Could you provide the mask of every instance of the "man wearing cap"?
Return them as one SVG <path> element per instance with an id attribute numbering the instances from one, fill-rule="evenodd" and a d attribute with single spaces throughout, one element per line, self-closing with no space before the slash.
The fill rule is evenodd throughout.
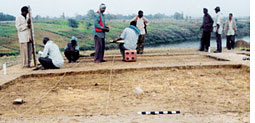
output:
<path id="1" fill-rule="evenodd" d="M 135 21 L 137 22 L 136 26 L 141 32 L 138 39 L 137 44 L 137 49 L 136 47 L 137 53 L 138 54 L 143 54 L 144 46 L 145 35 L 147 32 L 147 25 L 149 25 L 149 23 L 148 19 L 147 19 L 143 16 L 143 12 L 141 9 L 139 12 L 138 10 L 138 15 L 131 20 L 131 21 Z"/>
<path id="2" fill-rule="evenodd" d="M 32 45 L 31 38 L 30 34 L 31 20 L 27 18 L 28 11 L 28 7 L 27 6 L 23 6 L 21 10 L 21 15 L 19 15 L 16 19 L 15 25 L 18 32 L 18 37 L 20 45 L 20 54 L 22 62 L 23 68 L 29 68 L 30 66 L 32 55 Z"/>
<path id="3" fill-rule="evenodd" d="M 203 11 L 204 12 L 203 23 L 201 27 L 199 28 L 202 29 L 203 29 L 203 33 L 202 35 L 201 42 L 200 51 L 205 51 L 207 52 L 210 46 L 210 43 L 211 33 L 213 29 L 213 24 L 214 22 L 210 15 L 208 13 L 208 9 L 206 8 L 204 8 Z"/>
<path id="4" fill-rule="evenodd" d="M 96 12 L 96 18 L 95 18 L 93 31 L 95 46 L 95 51 L 94 62 L 96 63 L 105 62 L 104 58 L 105 42 L 105 32 L 109 32 L 109 28 L 106 26 L 105 22 L 105 18 L 103 13 L 105 12 L 106 8 L 105 4 L 101 4 L 99 9 L 100 10 Z"/>
<path id="5" fill-rule="evenodd" d="M 231 12 L 229 15 L 229 18 L 225 23 L 224 31 L 226 35 L 227 43 L 226 45 L 228 50 L 234 49 L 235 41 L 235 37 L 237 30 L 236 23 L 234 19 L 233 20 L 233 15 Z"/>
<path id="6" fill-rule="evenodd" d="M 58 46 L 52 41 L 47 37 L 46 36 L 43 40 L 43 44 L 45 45 L 44 48 L 43 52 L 39 58 L 39 62 L 40 62 L 44 69 L 58 69 L 64 64 L 64 60 L 61 54 Z"/>
<path id="7" fill-rule="evenodd" d="M 74 36 L 70 39 L 72 41 L 68 43 L 64 49 L 64 53 L 69 62 L 69 63 L 74 62 L 76 62 L 79 58 L 80 54 L 79 53 L 79 47 L 77 38 Z"/>
<path id="8" fill-rule="evenodd" d="M 222 13 L 220 11 L 220 7 L 216 7 L 215 9 L 216 15 L 216 21 L 215 19 L 214 24 L 213 28 L 214 26 L 214 31 L 216 35 L 217 49 L 217 50 L 213 52 L 216 53 L 221 53 L 222 51 L 222 40 L 221 35 L 223 31 L 223 20 Z"/>

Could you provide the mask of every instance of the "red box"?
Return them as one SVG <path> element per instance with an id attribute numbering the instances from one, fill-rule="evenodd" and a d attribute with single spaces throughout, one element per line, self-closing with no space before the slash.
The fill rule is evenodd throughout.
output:
<path id="1" fill-rule="evenodd" d="M 136 58 L 137 51 L 135 50 L 125 50 L 125 61 L 128 62 L 135 62 L 137 57 Z"/>

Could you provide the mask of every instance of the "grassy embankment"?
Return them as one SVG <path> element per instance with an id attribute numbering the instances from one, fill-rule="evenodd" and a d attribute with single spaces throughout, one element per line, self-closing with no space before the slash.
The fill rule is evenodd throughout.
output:
<path id="1" fill-rule="evenodd" d="M 42 44 L 42 40 L 45 36 L 49 37 L 58 44 L 61 49 L 63 49 L 71 36 L 75 36 L 78 37 L 80 48 L 82 50 L 94 50 L 94 43 L 92 33 L 93 21 L 79 21 L 79 28 L 72 28 L 68 26 L 67 20 L 52 20 L 50 21 L 40 21 L 34 22 L 35 35 L 36 45 L 37 50 L 42 50 L 43 46 Z M 190 40 L 196 40 L 200 38 L 201 34 L 198 29 L 199 29 L 201 22 L 195 21 L 195 20 L 187 22 L 188 21 L 166 20 L 159 21 L 153 21 L 148 27 L 148 32 L 145 45 L 150 46 L 154 46 L 159 44 L 163 44 L 180 42 Z M 19 45 L 17 36 L 17 32 L 13 22 L 7 22 L 3 23 L 0 23 L 0 56 L 5 55 L 14 55 L 19 53 Z M 107 25 L 110 27 L 110 31 L 107 35 L 106 41 L 117 38 L 121 33 L 123 29 L 130 24 L 126 21 L 107 21 Z M 248 20 L 246 21 L 242 21 L 238 22 L 238 36 L 248 36 L 250 32 L 249 26 L 250 24 Z M 105 49 L 112 49 L 118 46 L 115 44 L 107 44 Z"/>

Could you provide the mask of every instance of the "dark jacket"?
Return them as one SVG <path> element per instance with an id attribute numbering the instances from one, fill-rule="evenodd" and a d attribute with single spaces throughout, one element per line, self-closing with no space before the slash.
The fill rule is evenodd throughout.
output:
<path id="1" fill-rule="evenodd" d="M 210 15 L 208 14 L 206 15 L 204 15 L 203 20 L 203 25 L 202 23 L 201 30 L 202 28 L 204 32 L 212 32 L 213 28 L 213 24 L 214 22 Z"/>
<path id="2" fill-rule="evenodd" d="M 64 49 L 65 53 L 67 51 L 79 51 L 79 47 L 77 38 L 73 36 L 71 39 L 70 43 L 68 43 Z M 75 45 L 72 45 L 72 41 L 75 41 L 76 42 Z"/>

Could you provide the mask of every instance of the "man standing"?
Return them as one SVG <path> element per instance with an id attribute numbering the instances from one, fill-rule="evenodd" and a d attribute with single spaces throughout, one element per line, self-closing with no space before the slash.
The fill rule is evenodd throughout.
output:
<path id="1" fill-rule="evenodd" d="M 220 7 L 216 7 L 215 9 L 216 15 L 217 13 L 216 17 L 216 21 L 214 23 L 214 31 L 216 35 L 217 49 L 217 50 L 213 52 L 215 53 L 221 53 L 222 51 L 222 40 L 221 35 L 223 31 L 223 20 L 222 13 L 220 11 Z"/>
<path id="2" fill-rule="evenodd" d="M 39 57 L 39 61 L 45 70 L 46 69 L 58 69 L 64 64 L 64 60 L 61 54 L 58 46 L 52 41 L 47 37 L 46 36 L 43 40 L 43 44 L 45 45 L 44 48 L 42 55 Z"/>
<path id="3" fill-rule="evenodd" d="M 235 37 L 237 30 L 236 23 L 234 19 L 233 18 L 232 19 L 233 15 L 231 12 L 229 15 L 229 19 L 227 20 L 225 24 L 224 31 L 226 35 L 227 40 L 227 44 L 226 45 L 228 50 L 231 50 L 231 48 L 234 49 L 235 41 Z"/>
<path id="4" fill-rule="evenodd" d="M 131 21 L 135 21 L 137 22 L 136 26 L 141 32 L 138 39 L 137 46 L 136 51 L 137 49 L 137 54 L 143 54 L 144 46 L 145 34 L 147 33 L 147 29 L 146 28 L 149 23 L 148 18 L 147 20 L 144 16 L 143 18 L 143 12 L 141 9 L 138 13 L 138 16 L 134 17 Z"/>
<path id="5" fill-rule="evenodd" d="M 203 33 L 202 35 L 201 42 L 200 51 L 206 51 L 207 53 L 209 46 L 210 48 L 210 43 L 211 33 L 213 29 L 213 24 L 214 22 L 210 15 L 208 13 L 208 9 L 206 8 L 204 8 L 203 11 L 204 12 L 203 23 L 201 27 L 199 28 L 202 29 L 203 29 Z"/>
<path id="6" fill-rule="evenodd" d="M 21 15 L 19 15 L 16 19 L 15 25 L 18 32 L 18 36 L 20 45 L 20 52 L 23 68 L 29 68 L 30 66 L 32 54 L 32 45 L 31 38 L 30 34 L 31 20 L 27 18 L 28 11 L 28 7 L 27 6 L 23 6 L 21 10 Z"/>
<path id="7" fill-rule="evenodd" d="M 79 47 L 77 38 L 74 36 L 71 38 L 71 42 L 67 44 L 65 48 L 64 49 L 64 53 L 69 62 L 69 63 L 74 62 L 76 62 L 79 58 L 80 54 L 79 53 Z"/>
<path id="8" fill-rule="evenodd" d="M 94 62 L 97 63 L 104 62 L 106 61 L 102 58 L 104 58 L 105 42 L 105 32 L 109 32 L 109 28 L 105 25 L 105 18 L 103 13 L 105 12 L 106 8 L 105 4 L 101 4 L 99 10 L 98 12 L 97 10 L 96 17 L 94 23 L 94 27 L 93 31 L 95 46 L 95 51 Z"/>
<path id="9" fill-rule="evenodd" d="M 136 26 L 136 21 L 133 21 L 129 24 L 131 25 L 127 28 L 125 28 L 121 35 L 119 39 L 113 41 L 116 42 L 119 40 L 124 40 L 124 44 L 121 44 L 119 45 L 120 51 L 123 57 L 123 62 L 124 60 L 125 55 L 124 57 L 125 50 L 131 50 L 129 49 L 135 50 L 137 46 L 136 44 L 138 39 L 139 33 L 140 35 L 140 31 Z"/>

